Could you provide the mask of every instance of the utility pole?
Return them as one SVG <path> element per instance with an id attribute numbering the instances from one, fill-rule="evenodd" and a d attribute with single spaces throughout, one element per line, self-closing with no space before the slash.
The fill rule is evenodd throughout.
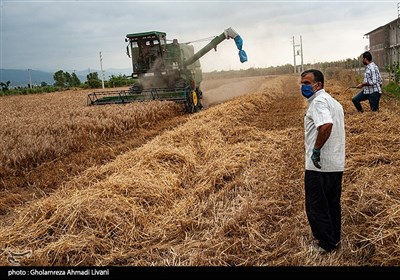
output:
<path id="1" fill-rule="evenodd" d="M 296 73 L 296 67 L 297 69 L 296 64 L 296 59 L 295 44 L 295 39 L 293 35 L 292 39 L 293 43 L 293 49 L 294 63 L 294 73 Z"/>
<path id="2" fill-rule="evenodd" d="M 29 79 L 29 88 L 32 89 L 32 84 L 31 73 L 31 69 L 28 69 Z"/>
<path id="3" fill-rule="evenodd" d="M 302 40 L 302 36 L 300 36 L 300 44 L 295 45 L 295 40 L 294 36 L 292 37 L 293 43 L 293 47 L 294 65 L 294 73 L 298 72 L 297 71 L 296 58 L 297 55 L 300 55 L 301 57 L 301 71 L 304 71 L 303 58 L 303 53 Z M 296 50 L 299 46 L 300 48 L 300 50 L 297 49 L 297 52 Z"/>
<path id="4" fill-rule="evenodd" d="M 302 37 L 300 34 L 300 40 L 301 54 L 301 66 L 302 72 L 304 71 L 303 60 L 303 50 L 302 41 Z"/>
<path id="5" fill-rule="evenodd" d="M 104 84 L 104 73 L 102 63 L 102 55 L 100 51 L 99 53 L 100 59 L 100 63 L 102 75 L 102 89 L 106 88 L 105 87 Z"/>

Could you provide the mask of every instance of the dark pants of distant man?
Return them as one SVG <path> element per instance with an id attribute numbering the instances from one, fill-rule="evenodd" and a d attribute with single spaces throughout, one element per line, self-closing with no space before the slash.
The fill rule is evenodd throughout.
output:
<path id="1" fill-rule="evenodd" d="M 378 92 L 374 92 L 371 94 L 364 94 L 364 90 L 361 90 L 357 95 L 352 98 L 352 101 L 358 112 L 364 112 L 364 111 L 360 102 L 368 100 L 370 105 L 370 109 L 375 112 L 379 111 L 379 103 L 381 95 L 382 94 Z"/>

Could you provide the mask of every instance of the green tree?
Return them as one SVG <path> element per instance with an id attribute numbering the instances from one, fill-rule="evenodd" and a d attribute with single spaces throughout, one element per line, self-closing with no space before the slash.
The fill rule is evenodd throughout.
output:
<path id="1" fill-rule="evenodd" d="M 11 82 L 9 81 L 5 82 L 7 83 L 1 82 L 0 84 L 2 92 L 3 91 L 7 91 L 9 90 L 9 86 Z"/>
<path id="2" fill-rule="evenodd" d="M 63 71 L 62 70 L 58 70 L 60 71 L 55 72 L 53 76 L 54 82 L 55 80 L 54 86 L 62 87 L 66 87 L 66 77 Z"/>
<path id="3" fill-rule="evenodd" d="M 70 73 L 66 72 L 64 72 L 65 84 L 65 86 L 70 87 L 68 86 L 72 86 L 71 85 L 72 78 Z"/>
<path id="4" fill-rule="evenodd" d="M 69 85 L 72 87 L 79 87 L 81 84 L 81 82 L 75 73 L 72 73 L 71 78 L 71 80 Z"/>
<path id="5" fill-rule="evenodd" d="M 55 84 L 53 85 L 58 86 L 63 88 L 68 87 L 77 87 L 81 85 L 81 82 L 75 73 L 70 74 L 70 73 L 59 70 L 53 76 L 54 81 L 55 79 Z"/>
<path id="6" fill-rule="evenodd" d="M 123 75 L 119 74 L 118 76 L 112 75 L 108 81 L 109 86 L 112 87 L 118 87 L 130 85 L 132 83 L 132 79 L 127 79 L 129 78 L 125 75 Z"/>
<path id="7" fill-rule="evenodd" d="M 99 88 L 101 85 L 101 81 L 98 77 L 98 73 L 96 72 L 92 72 L 87 75 L 87 83 L 90 88 Z"/>
<path id="8" fill-rule="evenodd" d="M 399 62 L 394 62 L 390 65 L 387 65 L 385 68 L 385 70 L 389 72 L 390 76 L 390 78 L 394 78 L 394 82 L 397 84 L 399 84 L 400 80 L 400 66 Z"/>

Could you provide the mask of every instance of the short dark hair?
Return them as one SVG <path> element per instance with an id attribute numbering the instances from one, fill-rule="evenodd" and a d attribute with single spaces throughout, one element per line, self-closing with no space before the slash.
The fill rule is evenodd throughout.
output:
<path id="1" fill-rule="evenodd" d="M 363 53 L 362 56 L 362 57 L 367 59 L 368 61 L 372 61 L 372 54 L 368 51 L 367 51 Z"/>
<path id="2" fill-rule="evenodd" d="M 303 77 L 308 74 L 311 73 L 314 75 L 314 82 L 321 82 L 322 86 L 323 89 L 324 87 L 324 76 L 322 72 L 318 70 L 314 69 L 310 69 L 305 71 L 301 74 L 301 77 Z"/>

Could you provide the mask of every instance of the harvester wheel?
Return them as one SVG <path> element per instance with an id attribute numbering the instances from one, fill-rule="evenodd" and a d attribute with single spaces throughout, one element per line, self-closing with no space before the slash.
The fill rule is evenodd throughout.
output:
<path id="1" fill-rule="evenodd" d="M 192 113 L 200 111 L 202 109 L 201 98 L 201 94 L 200 96 L 198 90 L 194 90 L 190 93 L 188 93 L 187 100 L 187 101 L 185 104 L 185 111 L 188 113 Z"/>
<path id="2" fill-rule="evenodd" d="M 200 89 L 197 88 L 195 92 L 196 92 L 196 97 L 197 101 L 196 103 L 195 110 L 196 112 L 200 111 L 203 107 L 201 102 L 202 96 L 202 91 L 201 93 Z"/>
<path id="3" fill-rule="evenodd" d="M 193 107 L 196 108 L 198 104 L 198 100 L 199 102 L 198 98 L 197 93 L 198 92 L 194 91 L 192 93 Z"/>

